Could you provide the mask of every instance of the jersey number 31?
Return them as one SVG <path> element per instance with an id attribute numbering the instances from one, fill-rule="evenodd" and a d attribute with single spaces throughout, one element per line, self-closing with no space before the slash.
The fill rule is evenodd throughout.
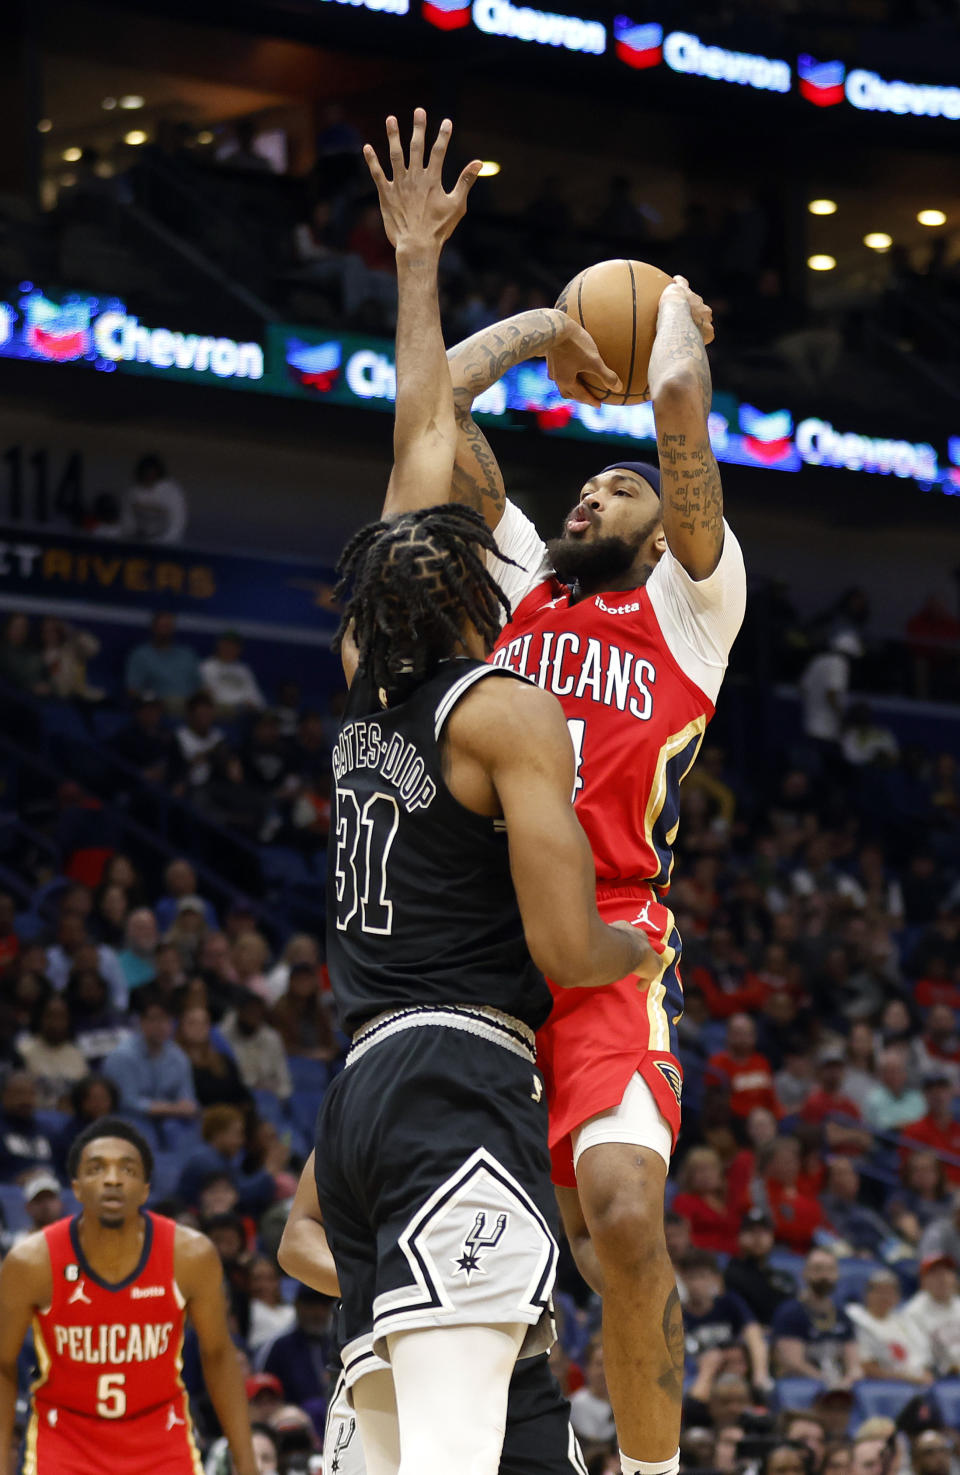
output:
<path id="1" fill-rule="evenodd" d="M 337 823 L 335 864 L 337 928 L 343 932 L 358 914 L 362 932 L 390 936 L 393 922 L 393 904 L 388 895 L 387 865 L 399 823 L 399 806 L 393 796 L 378 792 L 368 798 L 362 808 L 352 790 L 342 789 L 337 792 Z"/>

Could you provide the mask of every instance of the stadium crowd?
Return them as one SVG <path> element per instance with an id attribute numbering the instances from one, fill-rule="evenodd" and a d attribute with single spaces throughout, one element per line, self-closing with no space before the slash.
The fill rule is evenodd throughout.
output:
<path id="1" fill-rule="evenodd" d="M 684 943 L 684 1124 L 665 1228 L 685 1308 L 687 1351 L 684 1468 L 789 1475 L 954 1475 L 960 1466 L 960 789 L 955 755 L 874 738 L 851 694 L 849 610 L 836 617 L 799 679 L 804 713 L 793 740 L 778 749 L 736 754 L 709 740 L 682 790 L 682 817 L 671 903 Z M 238 1356 L 244 1360 L 265 1470 L 300 1471 L 318 1459 L 334 1354 L 331 1303 L 280 1276 L 275 1256 L 287 1206 L 310 1145 L 316 1107 L 346 1052 L 322 957 L 322 892 L 317 881 L 316 930 L 278 937 L 258 923 L 257 905 L 215 906 L 187 853 L 169 861 L 160 884 L 149 884 L 139 856 L 113 851 L 82 881 L 65 853 L 43 913 L 20 911 L 13 895 L 0 893 L 0 1196 L 5 1244 L 69 1211 L 68 1146 L 87 1122 L 117 1109 L 146 1130 L 156 1153 L 152 1204 L 210 1234 L 222 1259 Z M 110 743 L 127 764 L 266 844 L 326 846 L 330 745 L 340 698 L 325 717 L 300 711 L 294 690 L 271 713 L 236 637 L 226 631 L 206 662 L 177 637 L 171 617 L 161 615 L 127 661 L 123 695 L 132 708 Z M 616 1470 L 599 1340 L 599 1306 L 564 1255 L 557 1303 L 561 1335 L 553 1358 L 592 1472 Z M 189 1344 L 184 1368 L 213 1475 L 226 1475 L 228 1459 Z M 12 636 L 8 622 L 4 677 L 29 695 L 52 666 Z"/>

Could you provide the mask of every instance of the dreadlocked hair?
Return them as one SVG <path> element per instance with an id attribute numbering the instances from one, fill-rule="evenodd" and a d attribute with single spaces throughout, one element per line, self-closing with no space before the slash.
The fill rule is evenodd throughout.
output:
<path id="1" fill-rule="evenodd" d="M 502 610 L 509 621 L 511 604 L 487 569 L 482 553 L 489 552 L 501 557 L 493 536 L 481 514 L 463 504 L 453 503 L 426 508 L 365 526 L 348 543 L 339 562 L 336 598 L 343 603 L 343 616 L 332 647 L 337 651 L 350 630 L 358 648 L 359 666 L 388 697 L 397 700 L 432 675 L 441 661 L 454 655 L 462 640 L 464 619 L 469 619 L 491 648 L 500 632 Z"/>

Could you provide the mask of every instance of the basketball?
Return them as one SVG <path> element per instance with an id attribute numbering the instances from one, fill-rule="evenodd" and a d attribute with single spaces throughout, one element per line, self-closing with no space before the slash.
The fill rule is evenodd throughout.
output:
<path id="1" fill-rule="evenodd" d="M 672 278 L 655 266 L 637 261 L 615 259 L 598 263 L 583 270 L 564 289 L 556 304 L 557 308 L 578 320 L 592 337 L 603 360 L 618 376 L 623 386 L 622 392 L 614 392 L 588 379 L 584 381 L 599 399 L 616 405 L 644 402 L 648 397 L 648 367 L 655 335 L 659 300 Z"/>

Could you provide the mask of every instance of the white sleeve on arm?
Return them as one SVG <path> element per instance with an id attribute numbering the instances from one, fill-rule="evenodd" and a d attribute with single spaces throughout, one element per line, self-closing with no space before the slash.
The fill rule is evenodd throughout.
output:
<path id="1" fill-rule="evenodd" d="M 746 600 L 746 577 L 743 556 L 738 540 L 724 520 L 724 547 L 717 567 L 708 578 L 698 581 L 693 579 L 668 549 L 651 575 L 646 587 L 668 648 L 682 670 L 715 703 L 725 673 L 731 648 L 742 623 Z"/>
<path id="2" fill-rule="evenodd" d="M 500 586 L 514 610 L 531 591 L 550 577 L 552 572 L 545 544 L 531 520 L 513 503 L 507 498 L 503 514 L 494 534 L 501 557 L 487 553 L 487 566 L 490 573 Z M 517 567 L 503 561 L 510 558 Z"/>

